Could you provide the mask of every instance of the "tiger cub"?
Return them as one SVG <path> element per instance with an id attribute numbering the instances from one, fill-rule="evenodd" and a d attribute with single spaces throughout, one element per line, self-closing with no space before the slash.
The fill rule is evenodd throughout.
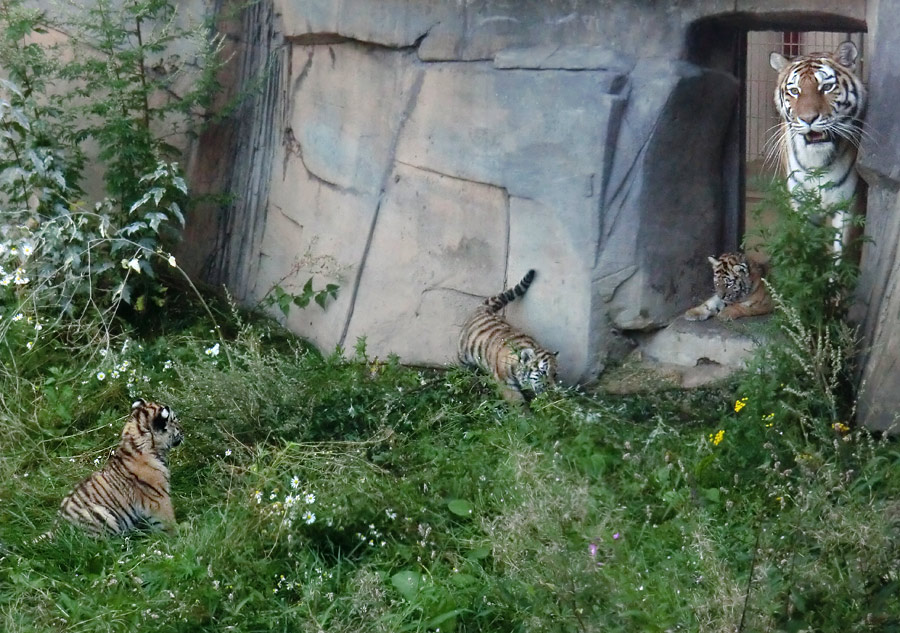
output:
<path id="1" fill-rule="evenodd" d="M 774 306 L 762 278 L 765 273 L 763 265 L 751 260 L 741 253 L 723 253 L 719 258 L 707 257 L 712 266 L 715 294 L 702 304 L 686 311 L 683 317 L 688 320 L 705 320 L 713 316 L 725 320 L 771 313 Z"/>
<path id="2" fill-rule="evenodd" d="M 169 486 L 170 473 L 167 464 L 167 451 L 183 442 L 183 433 L 170 407 L 138 399 L 132 405 L 130 416 L 123 429 L 120 443 L 110 456 L 103 469 L 92 474 L 76 486 L 62 502 L 60 508 L 61 517 L 85 529 L 93 536 L 117 535 L 140 526 L 173 528 L 175 521 Z"/>
<path id="3" fill-rule="evenodd" d="M 553 385 L 556 379 L 557 365 L 556 353 L 551 353 L 544 349 L 531 337 L 514 328 L 498 313 L 510 302 L 524 295 L 535 277 L 535 271 L 530 269 L 515 287 L 488 298 L 476 309 L 463 326 L 458 341 L 458 358 L 463 365 L 487 372 L 499 383 L 503 397 L 513 403 L 527 402 Z"/>

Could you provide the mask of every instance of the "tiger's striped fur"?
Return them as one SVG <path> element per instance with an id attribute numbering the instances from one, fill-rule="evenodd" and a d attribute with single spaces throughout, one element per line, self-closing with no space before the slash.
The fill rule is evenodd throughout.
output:
<path id="1" fill-rule="evenodd" d="M 92 474 L 76 486 L 60 505 L 61 517 L 85 529 L 94 536 L 115 535 L 143 526 L 173 528 L 175 520 L 170 494 L 170 475 L 167 462 L 168 451 L 182 442 L 183 434 L 174 413 L 166 406 L 139 399 L 133 403 L 129 418 L 122 431 L 120 443 L 111 455 L 103 469 Z"/>
<path id="2" fill-rule="evenodd" d="M 499 313 L 508 303 L 525 295 L 535 276 L 535 271 L 530 269 L 517 285 L 485 300 L 474 312 L 462 328 L 458 341 L 458 358 L 463 365 L 479 369 L 488 373 L 499 383 L 504 398 L 511 402 L 527 402 L 553 385 L 556 381 L 557 363 L 556 354 L 548 352 L 531 337 L 523 333 L 508 323 Z"/>
<path id="3" fill-rule="evenodd" d="M 713 316 L 726 320 L 771 313 L 773 309 L 773 303 L 762 279 L 765 272 L 763 265 L 751 260 L 741 253 L 724 253 L 717 258 L 707 257 L 713 269 L 713 277 L 716 293 L 702 304 L 686 311 L 683 317 L 687 320 L 706 320 Z"/>
<path id="4" fill-rule="evenodd" d="M 865 87 L 855 72 L 859 55 L 857 47 L 851 41 L 844 41 L 834 53 L 814 53 L 789 59 L 778 53 L 770 53 L 770 64 L 779 74 L 774 96 L 775 104 L 782 120 L 775 143 L 782 155 L 782 162 L 787 172 L 789 190 L 793 193 L 799 188 L 806 191 L 819 188 L 824 206 L 846 203 L 857 193 L 858 177 L 856 169 L 857 151 L 861 138 L 866 99 Z M 838 232 L 834 247 L 837 252 L 853 238 L 853 228 L 843 211 L 833 217 L 833 225 Z"/>

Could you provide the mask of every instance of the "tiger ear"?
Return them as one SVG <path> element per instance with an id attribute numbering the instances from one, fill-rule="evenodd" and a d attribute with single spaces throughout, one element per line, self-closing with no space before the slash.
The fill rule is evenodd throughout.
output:
<path id="1" fill-rule="evenodd" d="M 777 71 L 781 71 L 785 66 L 789 64 L 789 59 L 783 55 L 773 51 L 770 55 L 769 60 L 770 65 L 773 69 Z"/>
<path id="2" fill-rule="evenodd" d="M 143 399 L 139 398 L 133 402 L 131 406 L 131 410 L 133 411 L 141 407 L 146 405 L 146 403 Z"/>
<path id="3" fill-rule="evenodd" d="M 168 407 L 163 407 L 159 414 L 153 419 L 152 426 L 153 430 L 158 432 L 162 432 L 166 430 L 167 423 L 171 416 Z"/>
<path id="4" fill-rule="evenodd" d="M 710 256 L 707 257 L 708 261 L 714 268 L 719 264 L 719 260 L 714 257 Z"/>
<path id="5" fill-rule="evenodd" d="M 852 70 L 856 69 L 859 53 L 858 49 L 852 41 L 848 40 L 841 43 L 834 55 L 837 61 L 844 66 Z"/>

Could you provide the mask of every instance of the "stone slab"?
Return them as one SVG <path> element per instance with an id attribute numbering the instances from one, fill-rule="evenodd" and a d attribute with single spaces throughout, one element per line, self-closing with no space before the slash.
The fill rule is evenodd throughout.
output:
<path id="1" fill-rule="evenodd" d="M 752 332 L 751 325 L 755 326 L 768 317 L 751 317 L 731 323 L 724 323 L 716 319 L 699 322 L 678 318 L 665 328 L 641 338 L 638 345 L 644 358 L 660 363 L 685 367 L 695 367 L 711 363 L 734 370 L 743 368 L 760 344 L 760 334 Z"/>
<path id="2" fill-rule="evenodd" d="M 508 226 L 508 204 L 505 192 L 500 188 L 458 179 L 400 164 L 389 181 L 360 279 L 359 288 L 345 340 L 345 346 L 351 346 L 358 337 L 366 336 L 368 352 L 382 357 L 396 352 L 406 363 L 424 365 L 456 364 L 456 342 L 460 328 L 470 312 L 486 296 L 503 290 Z"/>

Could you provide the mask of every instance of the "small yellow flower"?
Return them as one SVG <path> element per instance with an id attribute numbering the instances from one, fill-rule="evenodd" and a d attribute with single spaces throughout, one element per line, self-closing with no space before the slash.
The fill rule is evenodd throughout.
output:
<path id="1" fill-rule="evenodd" d="M 725 431 L 720 429 L 717 433 L 709 435 L 709 441 L 713 443 L 715 447 L 720 444 L 724 437 Z"/>
<path id="2" fill-rule="evenodd" d="M 735 401 L 734 408 L 734 412 L 738 412 L 745 407 L 748 401 L 748 397 L 744 397 L 739 399 Z"/>
<path id="3" fill-rule="evenodd" d="M 833 429 L 839 433 L 843 435 L 849 432 L 850 430 L 849 426 L 841 422 L 835 422 L 833 425 Z"/>

